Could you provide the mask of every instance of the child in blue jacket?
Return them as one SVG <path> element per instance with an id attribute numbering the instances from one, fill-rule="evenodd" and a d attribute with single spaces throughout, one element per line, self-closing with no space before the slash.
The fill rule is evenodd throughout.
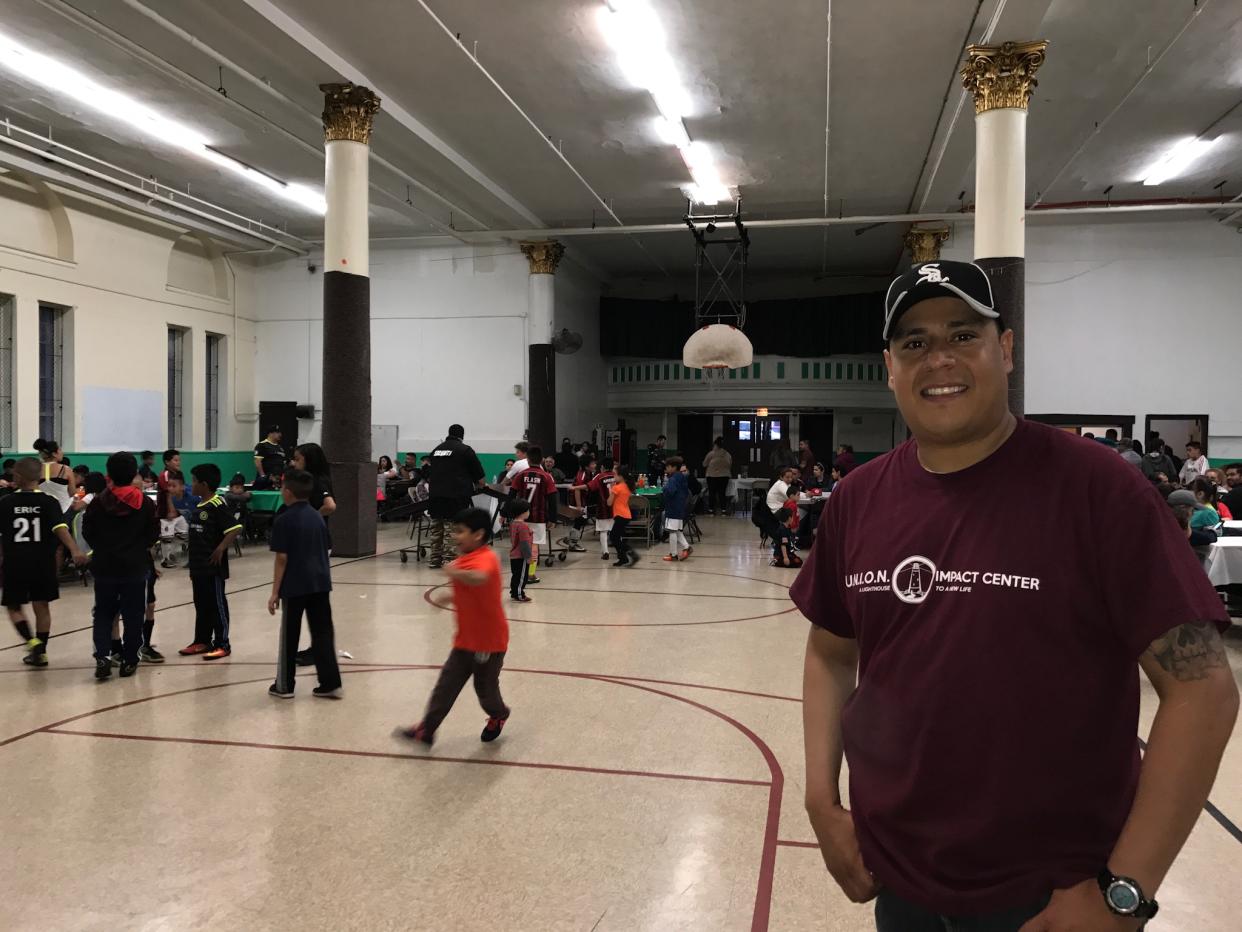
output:
<path id="1" fill-rule="evenodd" d="M 686 476 L 680 471 L 684 460 L 679 456 L 670 456 L 665 463 L 665 482 L 663 489 L 664 526 L 669 535 L 670 554 L 662 558 L 667 562 L 684 561 L 690 557 L 692 550 L 683 531 L 687 519 L 690 494 Z"/>

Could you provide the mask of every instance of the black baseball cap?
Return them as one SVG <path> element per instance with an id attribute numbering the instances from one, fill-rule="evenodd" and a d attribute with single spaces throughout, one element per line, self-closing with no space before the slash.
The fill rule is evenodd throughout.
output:
<path id="1" fill-rule="evenodd" d="M 916 264 L 892 282 L 886 295 L 885 306 L 886 311 L 883 338 L 888 340 L 897 321 L 904 312 L 919 302 L 938 297 L 957 297 L 982 316 L 992 320 L 1001 317 L 994 307 L 994 301 L 990 282 L 985 272 L 975 263 L 947 260 Z"/>
<path id="2" fill-rule="evenodd" d="M 267 429 L 267 434 L 276 433 L 284 433 L 280 425 L 272 424 Z"/>

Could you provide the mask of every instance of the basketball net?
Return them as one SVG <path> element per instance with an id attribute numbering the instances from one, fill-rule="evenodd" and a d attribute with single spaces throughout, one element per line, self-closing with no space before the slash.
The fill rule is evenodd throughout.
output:
<path id="1" fill-rule="evenodd" d="M 707 384 L 709 391 L 714 391 L 727 379 L 728 367 L 721 366 L 703 367 L 704 379 Z"/>

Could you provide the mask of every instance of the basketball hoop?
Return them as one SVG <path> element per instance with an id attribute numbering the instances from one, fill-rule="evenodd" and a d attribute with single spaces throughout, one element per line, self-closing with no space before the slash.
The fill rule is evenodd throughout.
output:
<path id="1" fill-rule="evenodd" d="M 753 359 L 753 345 L 741 329 L 746 323 L 745 278 L 750 238 L 741 218 L 741 208 L 739 199 L 729 215 L 696 216 L 692 212 L 692 204 L 688 201 L 685 221 L 696 241 L 695 330 L 683 347 L 683 363 L 686 367 L 703 370 L 711 388 L 727 377 L 724 371 L 751 366 Z M 727 223 L 733 229 L 719 229 Z M 724 259 L 713 258 L 713 253 Z"/>
<path id="2" fill-rule="evenodd" d="M 753 360 L 753 348 L 751 342 L 741 330 L 731 324 L 715 323 L 700 327 L 686 342 L 683 349 L 683 364 L 690 368 L 698 368 L 706 370 L 717 369 L 721 370 L 742 368 L 751 364 Z"/>

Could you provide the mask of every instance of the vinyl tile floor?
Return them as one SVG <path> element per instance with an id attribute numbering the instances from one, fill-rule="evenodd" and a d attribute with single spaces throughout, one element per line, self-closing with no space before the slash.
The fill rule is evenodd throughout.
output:
<path id="1" fill-rule="evenodd" d="M 872 907 L 849 904 L 825 872 L 804 812 L 800 693 L 806 622 L 788 600 L 793 572 L 770 567 L 747 519 L 703 518 L 706 536 L 687 563 L 664 563 L 654 549 L 633 569 L 613 569 L 592 549 L 542 572 L 528 605 L 506 604 L 513 635 L 501 686 L 514 714 L 498 742 L 479 743 L 485 717 L 466 688 L 430 752 L 413 749 L 390 734 L 418 719 L 453 636 L 443 574 L 415 560 L 399 562 L 405 528 L 382 524 L 375 557 L 334 560 L 333 612 L 345 683 L 343 702 L 315 701 L 313 669 L 302 669 L 294 701 L 271 699 L 278 626 L 266 610 L 272 560 L 260 544 L 231 562 L 232 658 L 211 663 L 176 655 L 194 627 L 187 571 L 167 570 L 158 585 L 157 643 L 169 662 L 142 666 L 133 678 L 94 682 L 89 629 L 90 590 L 67 585 L 55 606 L 49 668 L 27 669 L 17 644 L 0 649 L 0 833 L 6 858 L 0 877 L 0 928 L 7 930 L 581 930 L 872 930 Z M 1206 811 L 1162 891 L 1159 929 L 1237 932 L 1237 885 L 1242 873 L 1242 741 L 1233 741 Z M 1242 639 L 1236 626 L 1228 642 L 1235 671 L 1242 670 Z M 1155 697 L 1144 679 L 1142 731 L 1150 727 Z"/>

